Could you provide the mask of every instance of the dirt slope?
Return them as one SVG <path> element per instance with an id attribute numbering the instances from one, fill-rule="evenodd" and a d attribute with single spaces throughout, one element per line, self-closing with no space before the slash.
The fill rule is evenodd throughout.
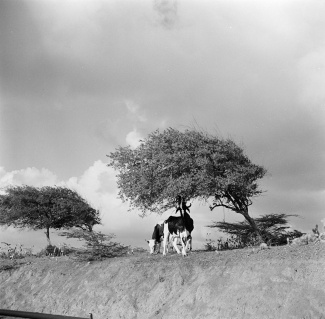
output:
<path id="1" fill-rule="evenodd" d="M 115 318 L 269 318 L 325 318 L 325 244 L 318 244 L 296 247 L 278 247 L 261 251 L 243 250 L 222 252 L 218 254 L 214 252 L 192 252 L 186 259 L 172 253 L 164 258 L 160 255 L 150 256 L 146 253 L 125 257 L 106 260 L 102 262 L 82 263 L 71 260 L 67 257 L 55 258 L 37 258 L 19 261 L 15 269 L 0 271 L 0 308 L 5 309 L 31 311 L 83 317 L 89 317 L 89 313 L 93 314 L 94 319 Z"/>

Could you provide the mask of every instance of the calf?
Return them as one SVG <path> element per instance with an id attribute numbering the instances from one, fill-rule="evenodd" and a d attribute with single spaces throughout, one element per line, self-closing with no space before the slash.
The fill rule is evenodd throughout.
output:
<path id="1" fill-rule="evenodd" d="M 180 250 L 178 248 L 176 242 L 179 237 L 182 245 L 182 255 L 186 257 L 186 251 L 189 245 L 192 250 L 192 240 L 191 233 L 194 229 L 194 225 L 193 220 L 185 210 L 182 215 L 179 217 L 170 216 L 164 223 L 164 236 L 163 255 L 166 255 L 167 251 L 167 245 L 171 235 L 171 240 L 173 243 L 173 245 L 178 254 L 180 254 Z"/>
<path id="2" fill-rule="evenodd" d="M 151 240 L 146 240 L 149 245 L 150 253 L 151 254 L 153 254 L 156 249 L 158 254 L 160 251 L 161 242 L 164 236 L 164 222 L 162 221 L 163 222 L 159 222 L 155 225 Z"/>

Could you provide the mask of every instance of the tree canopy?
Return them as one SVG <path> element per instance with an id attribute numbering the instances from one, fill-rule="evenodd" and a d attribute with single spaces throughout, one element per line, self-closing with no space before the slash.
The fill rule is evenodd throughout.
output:
<path id="1" fill-rule="evenodd" d="M 119 197 L 124 201 L 129 201 L 131 209 L 135 208 L 141 210 L 144 216 L 149 212 L 162 213 L 174 205 L 176 195 L 180 195 L 189 200 L 197 199 L 207 201 L 212 198 L 211 210 L 219 206 L 223 206 L 237 213 L 242 214 L 254 227 L 254 222 L 248 214 L 248 208 L 252 203 L 252 198 L 261 194 L 257 181 L 266 174 L 266 170 L 261 166 L 253 164 L 244 153 L 243 149 L 230 139 L 222 139 L 201 131 L 187 129 L 183 132 L 170 128 L 161 132 L 157 130 L 152 133 L 135 149 L 128 147 L 119 147 L 108 155 L 110 161 L 108 165 L 118 171 L 118 179 Z"/>
<path id="2" fill-rule="evenodd" d="M 5 225 L 20 228 L 29 228 L 34 230 L 45 229 L 47 238 L 50 244 L 49 229 L 67 229 L 73 227 L 78 227 L 92 232 L 93 225 L 100 224 L 99 212 L 93 208 L 76 192 L 68 188 L 62 187 L 46 187 L 38 188 L 30 186 L 14 186 L 6 189 L 6 194 L 0 195 L 0 225 Z"/>

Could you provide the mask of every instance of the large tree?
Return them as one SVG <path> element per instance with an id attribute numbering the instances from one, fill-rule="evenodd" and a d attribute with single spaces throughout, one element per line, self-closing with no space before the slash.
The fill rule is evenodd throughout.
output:
<path id="1" fill-rule="evenodd" d="M 29 228 L 34 230 L 45 229 L 45 233 L 49 244 L 51 244 L 50 239 L 50 229 L 67 229 L 73 227 L 78 227 L 92 232 L 93 225 L 100 224 L 99 212 L 93 208 L 76 192 L 68 188 L 62 187 L 46 187 L 38 188 L 30 186 L 13 186 L 6 189 L 7 193 L 0 195 L 0 225 L 13 226 L 19 228 Z"/>
<path id="2" fill-rule="evenodd" d="M 110 161 L 108 165 L 118 171 L 118 178 L 119 196 L 123 201 L 128 200 L 131 208 L 140 209 L 145 216 L 149 212 L 161 213 L 173 206 L 176 195 L 180 195 L 189 200 L 197 199 L 207 201 L 212 200 L 210 207 L 211 211 L 220 205 L 242 215 L 260 236 L 259 231 L 253 219 L 249 216 L 248 208 L 252 203 L 252 198 L 261 194 L 257 181 L 266 174 L 266 169 L 261 166 L 252 163 L 244 153 L 243 149 L 237 145 L 230 139 L 222 139 L 204 132 L 195 130 L 187 130 L 183 132 L 170 128 L 162 132 L 158 130 L 151 133 L 135 150 L 128 147 L 119 147 L 108 155 Z"/>

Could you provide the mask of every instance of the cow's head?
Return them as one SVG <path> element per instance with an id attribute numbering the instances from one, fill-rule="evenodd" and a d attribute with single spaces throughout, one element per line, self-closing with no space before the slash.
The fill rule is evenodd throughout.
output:
<path id="1" fill-rule="evenodd" d="M 149 246 L 150 254 L 153 254 L 155 251 L 156 244 L 156 240 L 154 239 L 150 239 L 152 240 L 146 240 Z"/>

